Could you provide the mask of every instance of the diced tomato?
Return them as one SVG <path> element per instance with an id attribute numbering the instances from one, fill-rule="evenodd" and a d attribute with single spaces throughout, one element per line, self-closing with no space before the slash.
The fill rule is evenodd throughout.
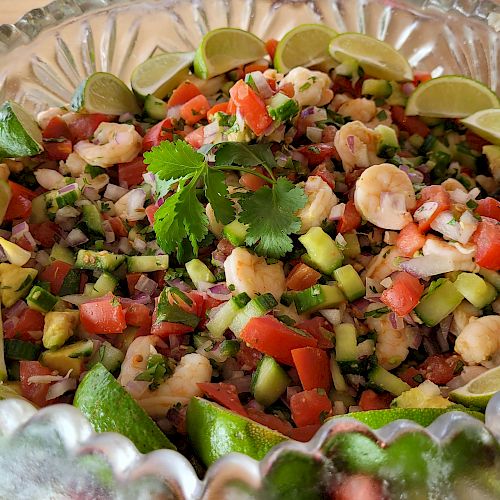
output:
<path id="1" fill-rule="evenodd" d="M 247 74 L 256 71 L 262 72 L 266 71 L 269 67 L 269 65 L 266 60 L 265 64 L 264 62 L 260 63 L 253 63 L 247 64 L 244 68 L 244 73 Z"/>
<path id="2" fill-rule="evenodd" d="M 318 341 L 317 347 L 321 349 L 329 349 L 333 348 L 332 335 L 329 330 L 330 326 L 328 322 L 325 318 L 318 316 L 298 323 L 294 326 L 297 328 L 305 331 L 314 337 Z"/>
<path id="3" fill-rule="evenodd" d="M 318 389 L 308 390 L 294 394 L 290 399 L 290 408 L 294 422 L 299 427 L 321 423 L 330 413 L 332 409 L 332 406 L 330 401 L 324 390 Z"/>
<path id="4" fill-rule="evenodd" d="M 309 166 L 313 167 L 317 166 L 326 160 L 332 158 L 336 158 L 338 154 L 335 147 L 331 144 L 320 143 L 316 144 L 311 144 L 302 146 L 298 148 L 298 151 L 306 157 L 308 161 Z"/>
<path id="5" fill-rule="evenodd" d="M 33 252 L 36 246 L 37 245 L 33 245 L 23 234 L 23 236 L 15 241 L 16 244 L 22 248 L 30 252 Z"/>
<path id="6" fill-rule="evenodd" d="M 46 398 L 51 383 L 47 383 L 43 384 L 39 383 L 29 383 L 29 379 L 34 376 L 44 376 L 52 374 L 52 370 L 42 365 L 37 361 L 26 361 L 22 360 L 19 364 L 21 386 L 21 390 L 23 397 L 27 398 L 39 407 L 43 407 L 49 404 Z"/>
<path id="7" fill-rule="evenodd" d="M 451 204 L 449 193 L 440 185 L 432 185 L 422 188 L 420 199 L 417 202 L 416 209 L 420 208 L 426 202 L 437 202 L 437 208 L 431 216 L 425 220 L 419 221 L 418 229 L 422 232 L 427 232 L 430 228 L 431 224 L 440 213 L 450 208 Z"/>
<path id="8" fill-rule="evenodd" d="M 55 161 L 66 160 L 73 150 L 73 145 L 71 139 L 62 139 L 58 140 L 43 140 L 44 149 L 47 154 L 48 158 Z"/>
<path id="9" fill-rule="evenodd" d="M 8 182 L 11 189 L 12 195 L 13 197 L 19 195 L 24 197 L 31 201 L 32 200 L 37 197 L 37 193 L 15 182 L 9 180 Z"/>
<path id="10" fill-rule="evenodd" d="M 401 230 L 397 237 L 396 241 L 396 245 L 400 252 L 402 256 L 408 257 L 412 257 L 416 251 L 420 250 L 424 245 L 426 241 L 426 237 L 420 232 L 416 223 L 410 222 Z"/>
<path id="11" fill-rule="evenodd" d="M 476 253 L 475 260 L 478 265 L 487 269 L 498 271 L 500 270 L 500 223 L 492 219 L 483 217 L 482 221 L 478 223 L 478 227 L 473 236 L 473 240 L 476 245 Z"/>
<path id="12" fill-rule="evenodd" d="M 482 199 L 477 201 L 478 205 L 476 209 L 477 214 L 483 217 L 486 217 L 500 221 L 500 201 L 495 199 L 491 197 L 486 197 L 488 198 Z"/>
<path id="13" fill-rule="evenodd" d="M 455 371 L 457 367 L 457 364 L 460 360 L 458 356 L 432 355 L 425 360 L 420 366 L 421 372 L 426 379 L 431 381 L 436 384 L 441 385 L 447 384 L 455 375 Z"/>
<path id="14" fill-rule="evenodd" d="M 324 162 L 318 165 L 312 172 L 311 175 L 320 177 L 323 181 L 327 183 L 331 189 L 335 189 L 335 177 L 332 171 L 327 168 Z"/>
<path id="15" fill-rule="evenodd" d="M 4 334 L 5 338 L 18 338 L 27 341 L 34 341 L 33 337 L 28 332 L 38 332 L 43 331 L 44 325 L 44 316 L 39 312 L 28 308 L 23 311 L 19 317 L 17 322 L 8 320 L 4 321 Z"/>
<path id="16" fill-rule="evenodd" d="M 107 218 L 107 219 L 110 224 L 112 229 L 116 236 L 122 237 L 126 237 L 128 234 L 127 228 L 125 226 L 123 221 L 120 217 L 116 216 L 115 217 L 111 217 Z"/>
<path id="17" fill-rule="evenodd" d="M 388 409 L 393 398 L 389 393 L 377 393 L 370 389 L 368 389 L 363 391 L 360 398 L 359 405 L 363 411 L 375 410 Z"/>
<path id="18" fill-rule="evenodd" d="M 416 134 L 422 137 L 426 137 L 430 132 L 430 128 L 419 118 L 415 116 L 406 116 L 404 107 L 400 106 L 392 106 L 391 111 L 391 115 L 393 120 L 398 126 L 402 130 L 406 131 L 411 135 Z"/>
<path id="19" fill-rule="evenodd" d="M 288 289 L 296 291 L 304 290 L 316 284 L 321 277 L 321 273 L 320 273 L 309 266 L 303 263 L 299 263 L 291 270 L 286 279 L 286 285 Z"/>
<path id="20" fill-rule="evenodd" d="M 188 133 L 184 138 L 187 143 L 191 145 L 194 149 L 198 149 L 203 145 L 204 139 L 204 128 L 206 128 L 202 126 L 195 129 Z"/>
<path id="21" fill-rule="evenodd" d="M 321 424 L 312 424 L 314 425 L 309 425 L 301 427 L 292 428 L 287 434 L 291 439 L 302 442 L 306 442 L 312 439 L 321 426 Z"/>
<path id="22" fill-rule="evenodd" d="M 96 113 L 94 114 L 78 114 L 67 123 L 74 143 L 83 140 L 87 140 L 93 136 L 96 129 L 103 122 L 110 122 L 115 118 L 111 115 L 108 115 Z"/>
<path id="23" fill-rule="evenodd" d="M 148 220 L 151 225 L 154 224 L 154 217 L 156 212 L 159 208 L 159 206 L 155 204 L 150 204 L 152 205 L 148 205 L 145 210 Z"/>
<path id="24" fill-rule="evenodd" d="M 136 291 L 135 287 L 142 274 L 140 273 L 130 273 L 126 275 L 127 284 L 129 295 L 132 296 L 136 293 Z"/>
<path id="25" fill-rule="evenodd" d="M 268 39 L 265 43 L 266 50 L 272 61 L 274 59 L 274 55 L 278 44 L 278 40 L 271 38 L 272 39 Z"/>
<path id="26" fill-rule="evenodd" d="M 269 428 L 277 431 L 284 435 L 289 435 L 292 429 L 291 424 L 275 415 L 265 413 L 264 411 L 253 408 L 248 408 L 247 413 L 249 418 Z"/>
<path id="27" fill-rule="evenodd" d="M 415 387 L 419 385 L 419 380 L 423 381 L 423 376 L 421 372 L 414 367 L 410 366 L 403 372 L 398 374 L 399 378 L 405 382 L 411 387 Z"/>
<path id="28" fill-rule="evenodd" d="M 42 281 L 46 281 L 50 283 L 50 289 L 52 294 L 58 295 L 64 280 L 66 276 L 73 267 L 72 265 L 66 262 L 60 261 L 54 261 L 39 274 L 39 279 Z"/>
<path id="29" fill-rule="evenodd" d="M 420 283 L 419 279 L 405 272 L 400 272 L 392 277 L 392 286 L 382 292 L 381 301 L 393 310 L 397 314 L 400 316 L 404 316 L 410 313 L 418 303 L 422 294 L 424 289 L 424 285 Z"/>
<path id="30" fill-rule="evenodd" d="M 228 101 L 224 102 L 223 102 L 216 104 L 210 108 L 207 114 L 207 117 L 209 122 L 213 121 L 213 117 L 217 112 L 221 112 L 227 114 L 227 110 L 229 105 Z"/>
<path id="31" fill-rule="evenodd" d="M 126 163 L 118 163 L 118 179 L 120 184 L 125 183 L 129 186 L 134 186 L 143 182 L 143 175 L 146 171 L 146 166 L 144 163 L 142 155 L 138 157 L 131 161 Z"/>
<path id="32" fill-rule="evenodd" d="M 264 101 L 253 91 L 253 89 L 242 80 L 239 80 L 230 90 L 231 97 L 237 107 L 240 111 L 245 121 L 252 131 L 258 136 L 262 135 L 265 130 L 271 125 L 272 119 L 269 115 Z"/>
<path id="33" fill-rule="evenodd" d="M 467 130 L 465 135 L 466 141 L 471 148 L 472 149 L 481 152 L 483 147 L 490 144 L 490 142 L 486 140 L 469 130 Z"/>
<path id="34" fill-rule="evenodd" d="M 258 363 L 262 357 L 262 353 L 259 351 L 248 346 L 244 343 L 240 343 L 240 348 L 236 355 L 237 360 L 241 369 L 245 371 L 249 371 L 253 372 L 256 368 Z"/>
<path id="35" fill-rule="evenodd" d="M 151 328 L 151 335 L 155 335 L 160 337 L 165 338 L 171 335 L 181 335 L 195 331 L 194 328 L 183 324 L 170 322 L 164 322 L 156 323 L 156 317 L 154 312 L 153 314 L 153 320 Z"/>
<path id="36" fill-rule="evenodd" d="M 186 81 L 181 84 L 173 91 L 171 96 L 168 101 L 168 106 L 172 107 L 184 104 L 193 98 L 201 94 L 201 92 L 195 84 L 189 81 Z"/>
<path id="37" fill-rule="evenodd" d="M 228 102 L 227 113 L 227 114 L 234 115 L 236 114 L 236 106 L 234 101 L 231 97 Z"/>
<path id="38" fill-rule="evenodd" d="M 348 200 L 345 206 L 344 212 L 341 217 L 338 224 L 337 231 L 342 234 L 352 231 L 356 229 L 360 226 L 361 222 L 361 217 L 356 208 L 354 201 Z"/>
<path id="39" fill-rule="evenodd" d="M 17 219 L 27 219 L 31 215 L 32 205 L 31 201 L 23 195 L 13 195 L 10 201 L 5 214 L 4 219 L 6 221 L 11 221 Z"/>
<path id="40" fill-rule="evenodd" d="M 289 82 L 284 84 L 279 87 L 279 92 L 284 94 L 288 97 L 293 98 L 295 94 L 295 90 L 293 84 Z"/>
<path id="41" fill-rule="evenodd" d="M 380 480 L 375 477 L 362 474 L 353 474 L 355 475 L 344 476 L 338 486 L 337 484 L 331 493 L 330 500 L 383 500 L 388 497 L 385 495 L 383 486 Z"/>
<path id="42" fill-rule="evenodd" d="M 256 191 L 267 184 L 269 184 L 263 178 L 253 174 L 249 173 L 243 173 L 240 178 L 239 183 L 244 187 L 252 191 Z M 264 174 L 264 169 L 261 167 L 256 167 L 253 169 L 261 174 Z"/>
<path id="43" fill-rule="evenodd" d="M 422 83 L 424 83 L 432 78 L 431 74 L 429 72 L 415 71 L 413 74 L 414 77 L 413 82 L 414 85 L 417 86 Z"/>
<path id="44" fill-rule="evenodd" d="M 127 325 L 139 327 L 139 330 L 136 332 L 136 336 L 150 335 L 152 321 L 151 316 L 149 309 L 146 305 L 137 303 L 127 305 L 126 309 L 124 306 L 125 316 L 125 320 Z"/>
<path id="45" fill-rule="evenodd" d="M 315 338 L 306 333 L 302 335 L 295 331 L 289 328 L 272 316 L 264 316 L 251 319 L 246 325 L 241 333 L 240 338 L 252 347 L 275 358 L 278 362 L 293 366 L 293 359 L 291 353 L 293 349 L 309 346 L 316 347 L 317 343 Z"/>
<path id="46" fill-rule="evenodd" d="M 167 140 L 172 141 L 173 139 L 174 128 L 172 122 L 170 118 L 166 118 L 155 125 L 149 129 L 146 133 L 143 138 L 142 147 L 143 152 L 150 151 L 154 147 L 158 145 L 163 141 Z"/>
<path id="47" fill-rule="evenodd" d="M 291 350 L 292 357 L 300 379 L 301 384 L 304 390 L 318 389 L 330 390 L 332 378 L 329 365 L 329 358 L 325 351 L 316 347 L 304 347 L 302 348 Z"/>
<path id="48" fill-rule="evenodd" d="M 53 222 L 47 221 L 40 223 L 34 223 L 29 225 L 30 231 L 35 240 L 36 240 L 45 248 L 52 248 L 55 242 L 56 236 L 59 230 L 58 226 Z"/>
<path id="49" fill-rule="evenodd" d="M 202 94 L 201 94 L 194 97 L 184 104 L 182 105 L 181 112 L 181 116 L 185 121 L 188 125 L 192 125 L 198 122 L 206 117 L 207 113 L 211 106 L 206 97 Z"/>
<path id="50" fill-rule="evenodd" d="M 204 303 L 205 299 L 203 294 L 197 291 L 186 292 L 186 296 L 191 300 L 191 304 L 186 303 L 182 300 L 176 295 L 174 296 L 170 295 L 170 303 L 176 303 L 180 307 L 187 312 L 194 314 L 201 318 L 205 309 Z"/>
<path id="51" fill-rule="evenodd" d="M 54 116 L 48 123 L 46 128 L 42 131 L 42 135 L 43 139 L 60 138 L 72 139 L 72 135 L 68 126 L 64 119 L 60 116 Z"/>
<path id="52" fill-rule="evenodd" d="M 121 303 L 111 292 L 99 300 L 85 303 L 80 306 L 80 321 L 87 332 L 97 334 L 111 334 L 122 333 L 126 326 L 125 315 Z"/>
<path id="53" fill-rule="evenodd" d="M 79 288 L 79 292 L 80 294 L 84 293 L 85 287 L 85 286 L 88 282 L 88 276 L 85 272 L 81 272 L 80 275 Z"/>
<path id="54" fill-rule="evenodd" d="M 236 387 L 232 384 L 226 383 L 197 383 L 198 386 L 204 393 L 207 396 L 228 409 L 246 417 L 247 412 L 240 401 Z"/>

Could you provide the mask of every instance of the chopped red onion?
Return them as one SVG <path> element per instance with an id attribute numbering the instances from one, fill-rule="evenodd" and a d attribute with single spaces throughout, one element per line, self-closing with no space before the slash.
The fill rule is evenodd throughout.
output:
<path id="1" fill-rule="evenodd" d="M 116 240 L 115 234 L 109 221 L 105 219 L 102 223 L 102 226 L 104 230 L 106 243 L 112 243 Z"/>
<path id="2" fill-rule="evenodd" d="M 414 349 L 418 349 L 420 346 L 422 342 L 423 336 L 417 333 L 416 333 L 411 336 L 411 341 L 409 345 L 410 348 Z"/>
<path id="3" fill-rule="evenodd" d="M 119 241 L 118 248 L 118 250 L 125 254 L 127 254 L 131 253 L 133 249 L 129 242 L 129 240 L 125 237 L 121 237 Z"/>
<path id="4" fill-rule="evenodd" d="M 427 354 L 430 356 L 437 354 L 438 351 L 437 350 L 435 345 L 426 337 L 424 337 L 422 341 L 424 348 Z"/>
<path id="5" fill-rule="evenodd" d="M 118 122 L 121 123 L 129 122 L 134 120 L 134 116 L 132 113 L 128 112 L 125 113 L 119 116 Z"/>
<path id="6" fill-rule="evenodd" d="M 401 89 L 406 96 L 410 96 L 412 94 L 416 87 L 415 86 L 412 82 L 406 82 L 401 85 Z"/>
<path id="7" fill-rule="evenodd" d="M 434 202 L 426 202 L 420 207 L 416 210 L 413 216 L 415 221 L 418 222 L 427 220 L 433 215 L 436 210 L 438 206 L 438 202 Z"/>
<path id="8" fill-rule="evenodd" d="M 308 108 L 304 108 L 301 112 L 301 117 L 304 118 L 308 117 L 311 115 L 315 112 L 315 108 L 313 107 L 306 107 Z"/>
<path id="9" fill-rule="evenodd" d="M 404 323 L 403 318 L 397 315 L 393 312 L 392 311 L 389 315 L 389 320 L 391 324 L 392 327 L 396 330 L 400 330 L 404 328 Z"/>
<path id="10" fill-rule="evenodd" d="M 317 127 L 307 127 L 306 130 L 306 137 L 313 143 L 320 143 L 322 138 L 322 129 Z"/>
<path id="11" fill-rule="evenodd" d="M 325 121 L 327 118 L 327 112 L 325 108 L 311 107 L 312 111 L 308 116 L 308 121 L 315 122 Z"/>
<path id="12" fill-rule="evenodd" d="M 177 120 L 181 118 L 181 111 L 182 105 L 177 105 L 179 106 L 169 106 L 167 110 L 167 118 L 171 118 Z"/>
<path id="13" fill-rule="evenodd" d="M 124 305 L 140 304 L 144 304 L 145 305 L 150 303 L 152 298 L 148 295 L 142 292 L 139 293 L 135 294 L 130 298 L 124 297 L 120 297 L 120 303 Z"/>
<path id="14" fill-rule="evenodd" d="M 147 245 L 145 241 L 141 238 L 137 237 L 132 241 L 131 246 L 137 251 L 141 253 L 144 253 L 147 249 Z"/>
<path id="15" fill-rule="evenodd" d="M 61 217 L 70 218 L 74 218 L 79 216 L 81 212 L 77 209 L 71 206 L 67 205 L 57 210 L 56 215 L 56 219 L 59 215 Z"/>
<path id="16" fill-rule="evenodd" d="M 146 200 L 146 192 L 142 189 L 138 188 L 132 190 L 128 192 L 126 201 L 127 203 L 127 219 L 131 221 L 135 221 L 143 219 L 145 217 L 144 204 Z M 116 205 L 120 204 L 119 200 Z"/>
<path id="17" fill-rule="evenodd" d="M 412 275 L 420 278 L 424 278 L 453 271 L 455 270 L 455 265 L 447 256 L 435 255 L 429 255 L 415 258 L 400 263 L 400 268 Z"/>
<path id="18" fill-rule="evenodd" d="M 188 292 L 193 290 L 185 283 L 185 282 L 178 278 L 174 278 L 176 279 L 168 280 L 166 282 L 170 287 L 175 287 L 184 292 Z"/>
<path id="19" fill-rule="evenodd" d="M 143 174 L 143 179 L 145 183 L 150 185 L 154 190 L 156 186 L 156 177 L 154 173 L 150 172 L 147 172 Z"/>
<path id="20" fill-rule="evenodd" d="M 95 297 L 91 297 L 81 294 L 73 294 L 69 295 L 63 296 L 60 299 L 71 304 L 78 306 L 95 300 Z"/>
<path id="21" fill-rule="evenodd" d="M 47 266 L 51 263 L 50 256 L 47 251 L 42 250 L 38 251 L 35 258 L 36 262 L 43 266 Z"/>
<path id="22" fill-rule="evenodd" d="M 355 146 L 355 137 L 351 135 L 349 135 L 346 140 L 347 144 L 348 147 L 351 153 L 354 154 Z"/>
<path id="23" fill-rule="evenodd" d="M 135 286 L 135 289 L 145 293 L 145 294 L 150 295 L 155 291 L 157 287 L 157 283 L 153 280 L 147 277 L 146 275 L 142 274 L 138 280 Z"/>
<path id="24" fill-rule="evenodd" d="M 340 203 L 332 207 L 331 211 L 328 218 L 330 221 L 334 221 L 339 220 L 341 219 L 344 213 L 346 205 L 344 203 Z"/>
<path id="25" fill-rule="evenodd" d="M 63 194 L 78 190 L 78 186 L 77 183 L 71 183 L 59 189 L 58 192 L 59 194 Z"/>
<path id="26" fill-rule="evenodd" d="M 47 392 L 46 399 L 48 401 L 55 399 L 60 396 L 69 391 L 76 389 L 76 379 L 72 378 L 66 378 L 58 382 L 57 382 L 50 386 Z"/>
<path id="27" fill-rule="evenodd" d="M 363 314 L 366 311 L 367 307 L 374 301 L 369 301 L 364 298 L 361 298 L 351 303 L 352 307 L 359 311 L 359 312 Z"/>
<path id="28" fill-rule="evenodd" d="M 469 194 L 461 189 L 455 189 L 448 194 L 450 194 L 450 198 L 453 202 L 462 204 L 466 204 L 469 199 Z"/>
<path id="29" fill-rule="evenodd" d="M 35 178 L 36 178 L 39 185 L 48 190 L 52 190 L 57 188 L 65 183 L 65 179 L 63 175 L 55 170 L 42 168 L 34 171 Z"/>
<path id="30" fill-rule="evenodd" d="M 333 412 L 335 415 L 339 415 L 346 414 L 346 410 L 347 412 L 345 405 L 343 401 L 334 401 L 333 404 Z"/>
<path id="31" fill-rule="evenodd" d="M 254 71 L 250 73 L 250 74 L 255 84 L 257 92 L 261 98 L 266 99 L 270 98 L 274 93 L 272 89 L 261 71 Z"/>
<path id="32" fill-rule="evenodd" d="M 112 184 L 108 184 L 104 193 L 103 197 L 112 201 L 116 201 L 122 197 L 126 194 L 127 194 L 128 190 L 119 186 Z"/>
<path id="33" fill-rule="evenodd" d="M 296 150 L 292 150 L 291 152 L 291 156 L 293 160 L 298 161 L 302 164 L 300 165 L 307 165 L 308 162 L 306 157 L 303 154 Z"/>
<path id="34" fill-rule="evenodd" d="M 4 309 L 5 314 L 6 318 L 19 318 L 22 313 L 28 308 L 27 303 L 22 300 L 18 300 L 14 305 L 9 308 Z"/>
<path id="35" fill-rule="evenodd" d="M 240 393 L 248 393 L 252 391 L 250 391 L 251 385 L 251 375 L 244 375 L 244 376 L 233 378 L 231 378 L 229 382 L 236 387 L 237 392 Z"/>
<path id="36" fill-rule="evenodd" d="M 80 229 L 76 228 L 75 228 L 70 231 L 70 232 L 66 238 L 66 243 L 70 246 L 72 247 L 80 245 L 87 242 L 88 238 Z"/>
<path id="37" fill-rule="evenodd" d="M 27 232 L 29 232 L 29 227 L 28 222 L 24 221 L 12 227 L 12 234 L 13 238 L 15 236 L 19 238 Z"/>
<path id="38" fill-rule="evenodd" d="M 100 199 L 100 196 L 97 190 L 92 187 L 86 185 L 83 189 L 83 194 L 87 199 L 92 201 L 96 201 Z"/>

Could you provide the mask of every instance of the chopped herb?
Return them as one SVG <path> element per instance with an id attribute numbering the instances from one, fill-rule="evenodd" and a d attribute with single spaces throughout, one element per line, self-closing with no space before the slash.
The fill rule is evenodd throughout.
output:
<path id="1" fill-rule="evenodd" d="M 382 307 L 377 309 L 365 312 L 364 315 L 365 318 L 370 317 L 377 318 L 390 312 L 390 309 L 387 307 Z"/>
<path id="2" fill-rule="evenodd" d="M 146 370 L 138 374 L 134 379 L 138 381 L 145 381 L 150 382 L 149 387 L 150 390 L 154 390 L 158 388 L 161 383 L 172 374 L 175 369 L 175 363 L 171 358 L 167 359 L 160 354 L 151 354 L 147 361 Z"/>
<path id="3" fill-rule="evenodd" d="M 376 116 L 378 120 L 382 121 L 386 119 L 387 119 L 387 114 L 385 110 L 381 110 Z"/>
<path id="4" fill-rule="evenodd" d="M 470 209 L 473 210 L 477 208 L 478 207 L 478 203 L 474 200 L 471 199 L 466 202 L 466 206 Z"/>
<path id="5" fill-rule="evenodd" d="M 418 375 L 414 375 L 412 378 L 416 383 L 420 384 L 424 382 L 425 380 L 424 376 L 421 374 L 416 374 Z"/>

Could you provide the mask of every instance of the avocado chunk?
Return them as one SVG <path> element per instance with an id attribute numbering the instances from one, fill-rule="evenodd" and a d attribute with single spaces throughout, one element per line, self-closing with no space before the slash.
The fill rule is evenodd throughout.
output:
<path id="1" fill-rule="evenodd" d="M 45 321 L 42 341 L 45 348 L 50 349 L 56 349 L 62 346 L 73 334 L 75 329 L 79 322 L 79 311 L 62 311 L 60 312 L 50 312 L 45 315 Z"/>
<path id="2" fill-rule="evenodd" d="M 30 268 L 24 268 L 14 264 L 2 263 L 0 265 L 0 291 L 2 304 L 6 307 L 10 307 L 13 305 L 20 299 L 27 295 L 38 272 L 36 269 Z"/>
<path id="3" fill-rule="evenodd" d="M 54 370 L 57 370 L 61 375 L 65 375 L 71 370 L 70 376 L 74 378 L 78 378 L 82 372 L 83 358 L 90 356 L 93 350 L 93 343 L 90 339 L 88 340 L 80 341 L 66 346 L 60 349 L 53 351 L 47 351 L 43 352 L 40 358 L 40 363 Z"/>

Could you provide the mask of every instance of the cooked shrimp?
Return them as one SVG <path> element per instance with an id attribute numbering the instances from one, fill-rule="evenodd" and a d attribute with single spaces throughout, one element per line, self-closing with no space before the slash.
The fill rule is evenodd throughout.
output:
<path id="1" fill-rule="evenodd" d="M 400 252 L 396 246 L 386 246 L 380 251 L 378 255 L 372 258 L 366 270 L 365 277 L 379 282 L 393 273 L 398 270 L 398 258 L 401 257 Z"/>
<path id="2" fill-rule="evenodd" d="M 450 328 L 451 333 L 458 336 L 465 328 L 469 322 L 474 320 L 481 316 L 481 310 L 477 308 L 467 301 L 463 300 L 459 305 L 453 312 L 453 319 Z"/>
<path id="3" fill-rule="evenodd" d="M 467 189 L 457 180 L 453 178 L 447 178 L 441 185 L 447 192 L 451 193 L 457 190 L 467 193 Z"/>
<path id="4" fill-rule="evenodd" d="M 354 197 L 356 207 L 363 217 L 375 225 L 385 229 L 399 230 L 413 220 L 409 210 L 414 208 L 416 204 L 415 194 L 411 180 L 405 172 L 391 164 L 384 163 L 378 165 L 374 165 L 366 169 L 357 180 Z"/>
<path id="5" fill-rule="evenodd" d="M 457 338 L 455 344 L 455 351 L 460 354 L 467 364 L 483 364 L 493 359 L 495 363 L 500 360 L 500 316 L 494 315 L 490 315 L 475 319 L 468 323 Z"/>
<path id="6" fill-rule="evenodd" d="M 70 153 L 65 162 L 65 165 L 70 174 L 74 177 L 78 177 L 84 173 L 85 167 L 88 163 L 80 157 L 76 152 Z M 60 173 L 65 173 L 64 171 Z"/>
<path id="7" fill-rule="evenodd" d="M 445 241 L 435 236 L 429 235 L 422 249 L 423 256 L 434 255 L 441 258 L 445 257 L 448 259 L 453 270 L 469 271 L 473 272 L 477 271 L 478 267 L 473 261 L 473 257 L 475 253 L 473 245 L 467 246 L 453 244 Z"/>
<path id="8" fill-rule="evenodd" d="M 195 353 L 187 354 L 182 357 L 172 376 L 168 378 L 155 390 L 149 390 L 149 382 L 135 380 L 138 374 L 145 370 L 149 356 L 157 353 L 155 346 L 159 338 L 155 336 L 143 336 L 135 339 L 128 348 L 125 358 L 122 364 L 121 371 L 118 381 L 126 389 L 151 417 L 157 418 L 165 415 L 168 409 L 178 403 L 187 404 L 192 396 L 201 396 L 202 392 L 196 384 L 210 381 L 212 373 L 212 368 L 207 358 Z"/>
<path id="9" fill-rule="evenodd" d="M 228 286 L 232 285 L 236 294 L 246 292 L 249 296 L 254 297 L 258 294 L 263 294 L 270 291 L 278 302 L 286 288 L 284 271 L 282 262 L 278 262 L 273 264 L 267 264 L 265 258 L 256 255 L 241 247 L 236 247 L 224 262 L 225 275 Z"/>
<path id="10" fill-rule="evenodd" d="M 300 106 L 323 106 L 329 102 L 333 97 L 333 93 L 330 89 L 332 82 L 329 76 L 325 73 L 318 71 L 312 71 L 303 67 L 298 67 L 291 70 L 282 80 L 281 85 L 288 83 L 294 84 L 294 97 L 298 102 Z"/>
<path id="11" fill-rule="evenodd" d="M 377 145 L 379 138 L 378 134 L 367 127 L 360 121 L 353 121 L 342 126 L 335 135 L 334 142 L 335 147 L 341 159 L 344 170 L 348 173 L 356 167 L 365 168 L 380 162 L 381 160 L 376 154 Z"/>
<path id="12" fill-rule="evenodd" d="M 351 99 L 342 104 L 338 109 L 338 114 L 345 117 L 349 117 L 353 120 L 357 120 L 364 123 L 370 122 L 376 115 L 377 109 L 374 101 L 364 98 L 358 98 L 356 99 Z"/>
<path id="13" fill-rule="evenodd" d="M 390 370 L 400 365 L 405 360 L 409 353 L 410 336 L 405 328 L 398 330 L 394 329 L 387 317 L 381 318 L 368 318 L 367 323 L 369 327 L 377 332 L 377 338 L 375 350 L 379 364 L 386 369 Z"/>
<path id="14" fill-rule="evenodd" d="M 98 127 L 95 132 L 93 142 L 87 141 L 81 141 L 74 145 L 75 152 L 89 164 L 106 168 L 110 167 L 118 163 L 125 163 L 131 161 L 140 153 L 142 146 L 142 138 L 135 129 L 133 125 L 103 122 Z"/>
<path id="15" fill-rule="evenodd" d="M 329 185 L 318 176 L 310 176 L 305 183 L 304 190 L 308 198 L 306 205 L 296 214 L 301 220 L 300 234 L 305 234 L 311 227 L 320 226 L 323 221 L 328 217 L 332 208 L 339 202 Z"/>

